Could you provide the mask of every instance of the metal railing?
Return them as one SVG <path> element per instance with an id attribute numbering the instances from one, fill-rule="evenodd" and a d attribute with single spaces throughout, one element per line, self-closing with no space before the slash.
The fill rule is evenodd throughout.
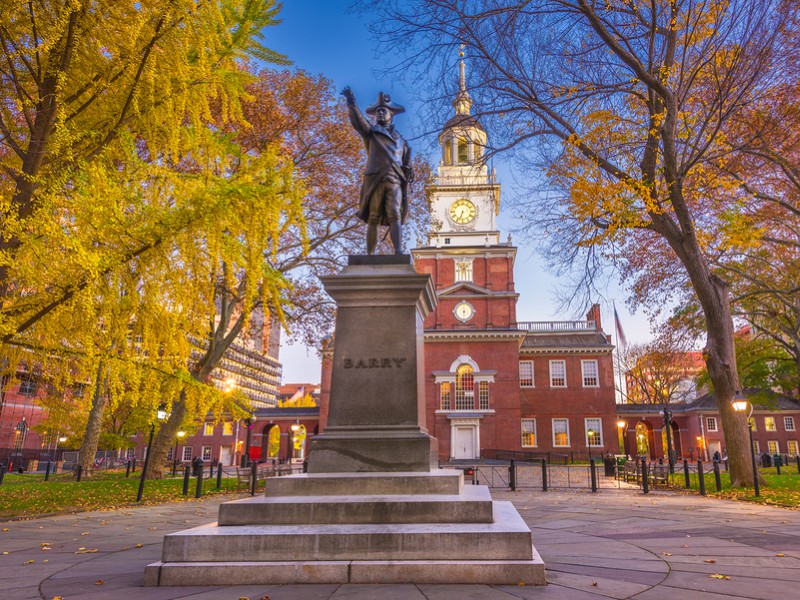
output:
<path id="1" fill-rule="evenodd" d="M 534 332 L 549 331 L 596 331 L 596 323 L 593 321 L 535 321 L 531 322 L 516 322 L 517 329 Z"/>

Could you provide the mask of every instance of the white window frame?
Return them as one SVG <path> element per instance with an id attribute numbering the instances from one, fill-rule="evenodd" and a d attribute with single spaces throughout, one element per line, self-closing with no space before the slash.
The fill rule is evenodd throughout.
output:
<path id="1" fill-rule="evenodd" d="M 567 388 L 566 365 L 566 360 L 560 359 L 558 360 L 550 360 L 549 363 L 550 385 L 551 388 Z M 559 366 L 563 367 L 563 384 L 555 384 L 554 381 L 556 378 L 556 374 L 554 371 L 554 367 Z"/>
<path id="2" fill-rule="evenodd" d="M 797 440 L 787 440 L 787 450 L 790 456 L 797 456 L 800 452 L 800 445 Z"/>
<path id="3" fill-rule="evenodd" d="M 764 430 L 769 432 L 773 432 L 777 431 L 777 424 L 774 416 L 765 416 L 764 419 L 765 426 Z M 771 421 L 771 426 L 769 425 Z"/>
<path id="4" fill-rule="evenodd" d="M 554 448 L 566 448 L 571 446 L 570 434 L 569 427 L 569 418 L 553 418 L 551 422 L 552 430 L 552 440 Z M 556 444 L 556 422 L 561 422 L 563 421 L 566 425 L 566 429 L 567 441 L 566 445 Z"/>
<path id="5" fill-rule="evenodd" d="M 211 460 L 212 456 L 213 447 L 210 445 L 203 445 L 201 452 L 201 457 L 204 462 L 207 462 Z"/>
<path id="6" fill-rule="evenodd" d="M 779 446 L 779 442 L 776 440 L 768 440 L 767 445 L 768 443 L 768 452 L 770 455 L 779 454 L 780 452 Z M 773 446 L 774 444 L 774 448 L 773 450 Z"/>
<path id="7" fill-rule="evenodd" d="M 538 447 L 538 437 L 536 423 L 536 418 L 521 418 L 521 444 L 523 448 Z M 530 444 L 525 444 L 526 434 L 532 434 L 534 443 Z"/>
<path id="8" fill-rule="evenodd" d="M 584 388 L 596 388 L 600 387 L 599 380 L 599 365 L 597 359 L 586 359 L 581 361 L 581 365 L 582 383 Z M 587 366 L 593 365 L 594 373 L 587 373 Z M 594 379 L 594 383 L 587 383 L 587 380 L 591 380 L 592 376 Z"/>
<path id="9" fill-rule="evenodd" d="M 784 429 L 787 431 L 795 431 L 795 424 L 794 417 L 792 416 L 784 416 Z"/>
<path id="10" fill-rule="evenodd" d="M 490 404 L 489 381 L 481 380 L 476 383 L 478 383 L 478 388 L 479 410 L 489 410 Z"/>
<path id="11" fill-rule="evenodd" d="M 225 421 L 222 425 L 222 435 L 225 436 L 233 435 L 234 433 L 234 425 L 232 421 Z"/>
<path id="12" fill-rule="evenodd" d="M 167 461 L 170 462 L 174 461 L 173 460 L 174 447 L 172 446 L 171 445 L 168 449 L 167 457 Z"/>
<path id="13" fill-rule="evenodd" d="M 707 431 L 712 432 L 718 432 L 718 427 L 717 418 L 714 416 L 706 416 L 706 427 Z"/>
<path id="14" fill-rule="evenodd" d="M 584 425 L 585 439 L 587 447 L 595 448 L 604 446 L 603 441 L 602 418 L 598 417 L 584 418 Z M 599 443 L 590 443 L 588 432 L 589 428 L 589 421 L 597 422 L 596 434 L 593 436 L 596 440 L 599 436 Z M 594 425 L 591 430 L 595 431 Z"/>
<path id="15" fill-rule="evenodd" d="M 473 263 L 473 258 L 456 258 L 454 261 L 454 282 L 458 283 L 465 282 L 473 282 L 474 278 Z"/>
<path id="16" fill-rule="evenodd" d="M 203 426 L 203 436 L 213 436 L 214 434 L 214 424 L 212 423 L 206 422 Z"/>
<path id="17" fill-rule="evenodd" d="M 760 445 L 758 440 L 754 440 L 753 443 L 754 447 L 754 451 L 756 455 L 759 455 L 760 453 Z"/>
<path id="18" fill-rule="evenodd" d="M 520 388 L 535 388 L 534 367 L 534 360 L 519 360 L 519 366 Z M 528 368 L 530 369 L 529 373 L 523 373 L 523 371 Z"/>
<path id="19" fill-rule="evenodd" d="M 193 458 L 192 454 L 193 454 L 193 446 L 182 446 L 182 462 L 190 462 Z"/>
<path id="20" fill-rule="evenodd" d="M 440 403 L 440 410 L 452 410 L 452 405 L 454 383 L 447 381 L 442 381 L 440 384 Z"/>

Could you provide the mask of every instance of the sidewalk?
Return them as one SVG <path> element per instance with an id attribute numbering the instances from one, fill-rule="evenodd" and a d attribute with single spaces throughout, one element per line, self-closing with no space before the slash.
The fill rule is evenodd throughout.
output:
<path id="1" fill-rule="evenodd" d="M 587 492 L 493 491 L 495 500 L 512 500 L 533 531 L 535 546 L 546 562 L 548 585 L 543 587 L 430 585 L 334 585 L 141 588 L 144 566 L 159 559 L 163 534 L 215 521 L 220 498 L 165 505 L 0 523 L 0 595 L 4 600 L 45 599 L 108 599 L 165 600 L 181 598 L 196 600 L 258 600 L 266 596 L 271 600 L 486 600 L 639 598 L 649 600 L 748 598 L 795 598 L 800 584 L 800 512 L 721 500 L 659 492 L 645 496 L 639 492 L 604 490 L 597 494 Z"/>

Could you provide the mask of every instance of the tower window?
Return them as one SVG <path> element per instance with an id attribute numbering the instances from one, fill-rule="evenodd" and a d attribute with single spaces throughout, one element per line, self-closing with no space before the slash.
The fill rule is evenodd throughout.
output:
<path id="1" fill-rule="evenodd" d="M 468 161 L 467 144 L 466 139 L 459 139 L 457 145 L 457 153 L 458 151 L 457 157 L 458 163 L 465 163 Z"/>
<path id="2" fill-rule="evenodd" d="M 471 366 L 467 364 L 461 364 L 456 371 L 455 404 L 455 410 L 470 410 L 474 409 L 474 372 Z"/>
<path id="3" fill-rule="evenodd" d="M 473 259 L 457 259 L 454 261 L 455 265 L 455 282 L 469 282 L 473 281 Z"/>

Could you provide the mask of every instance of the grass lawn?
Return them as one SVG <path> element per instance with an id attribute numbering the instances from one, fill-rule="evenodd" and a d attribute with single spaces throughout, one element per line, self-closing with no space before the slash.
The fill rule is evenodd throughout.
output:
<path id="1" fill-rule="evenodd" d="M 138 489 L 140 472 L 134 473 L 127 479 L 124 470 L 99 472 L 91 478 L 85 478 L 80 482 L 75 481 L 71 473 L 51 477 L 46 483 L 41 475 L 7 473 L 0 488 L 0 519 L 51 513 L 87 510 L 107 510 L 135 504 Z M 182 496 L 183 478 L 178 477 L 154 481 L 146 481 L 142 504 L 153 504 L 194 499 L 196 487 L 196 478 L 190 479 L 189 496 Z M 216 478 L 203 480 L 203 495 L 234 492 L 237 484 L 236 478 L 223 478 L 221 491 L 216 491 Z"/>
<path id="2" fill-rule="evenodd" d="M 731 488 L 729 473 L 725 472 L 721 473 L 722 488 L 720 492 L 716 492 L 716 486 L 713 472 L 704 473 L 706 491 L 709 496 L 792 507 L 800 507 L 800 476 L 795 465 L 791 465 L 782 468 L 779 476 L 775 467 L 758 469 L 765 481 L 760 487 L 760 497 L 756 497 L 752 486 L 747 488 Z M 677 471 L 672 482 L 677 487 L 684 488 L 685 484 L 684 476 L 681 471 Z M 691 490 L 699 493 L 699 479 L 696 473 L 690 473 Z"/>

